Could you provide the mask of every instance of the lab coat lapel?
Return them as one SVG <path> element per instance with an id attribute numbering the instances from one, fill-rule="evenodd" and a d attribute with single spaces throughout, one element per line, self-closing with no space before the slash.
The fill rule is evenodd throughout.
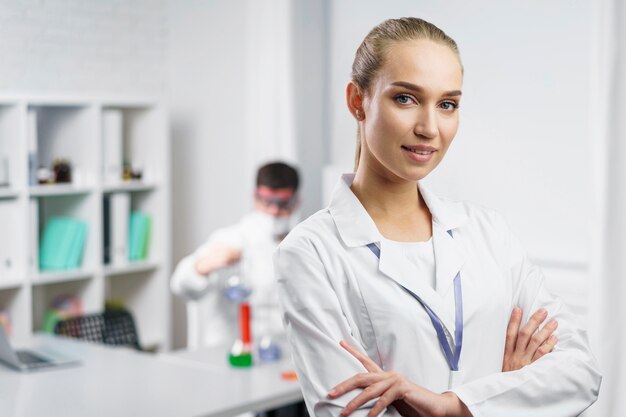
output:
<path id="1" fill-rule="evenodd" d="M 380 242 L 380 252 L 379 271 L 393 280 L 401 286 L 417 295 L 440 319 L 451 333 L 455 329 L 453 318 L 448 312 L 450 310 L 445 307 L 444 299 L 431 287 L 415 277 L 410 275 L 410 271 L 415 270 L 410 263 L 406 256 L 398 249 L 387 244 L 384 240 Z M 418 305 L 416 300 L 416 308 L 423 308 Z"/>
<path id="2" fill-rule="evenodd" d="M 446 297 L 452 286 L 454 279 L 464 263 L 467 255 L 457 229 L 463 226 L 467 219 L 467 213 L 462 203 L 445 200 L 435 195 L 420 182 L 418 184 L 420 193 L 431 213 L 433 221 L 433 240 L 435 256 L 436 280 L 436 291 L 442 297 Z"/>
<path id="3" fill-rule="evenodd" d="M 358 199 L 350 189 L 350 185 L 354 178 L 354 174 L 344 174 L 337 184 L 333 193 L 329 206 L 329 211 L 334 221 L 343 242 L 349 247 L 355 247 L 364 246 L 370 243 L 380 241 L 381 237 L 376 225 Z"/>
<path id="4" fill-rule="evenodd" d="M 459 272 L 466 259 L 466 252 L 459 240 L 455 238 L 438 223 L 433 223 L 433 240 L 435 256 L 436 284 L 436 292 L 444 299 L 453 286 L 454 279 Z"/>

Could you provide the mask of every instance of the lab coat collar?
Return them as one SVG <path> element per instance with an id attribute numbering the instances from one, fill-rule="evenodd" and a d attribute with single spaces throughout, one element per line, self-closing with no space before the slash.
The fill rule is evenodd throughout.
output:
<path id="1" fill-rule="evenodd" d="M 341 178 L 337 183 L 333 192 L 329 208 L 330 213 L 340 234 L 341 238 L 346 246 L 351 247 L 363 246 L 375 242 L 380 242 L 382 237 L 379 232 L 373 220 L 350 188 L 354 178 L 354 174 L 343 174 Z"/>
<path id="2" fill-rule="evenodd" d="M 354 174 L 343 174 L 334 189 L 329 207 L 330 212 L 338 229 L 343 242 L 349 247 L 363 246 L 375 242 L 380 242 L 382 237 L 373 221 L 361 203 L 351 190 L 350 187 L 354 179 Z M 461 203 L 445 201 L 439 198 L 422 184 L 418 183 L 419 190 L 433 217 L 433 224 L 438 226 L 445 231 L 453 231 L 464 224 L 467 219 L 467 215 Z"/>
<path id="3" fill-rule="evenodd" d="M 436 269 L 436 289 L 431 288 L 421 280 L 408 276 L 406 272 L 413 269 L 408 259 L 402 251 L 394 250 L 392 243 L 383 238 L 372 219 L 358 199 L 350 189 L 355 174 L 344 174 L 334 190 L 329 209 L 343 242 L 349 247 L 357 247 L 375 243 L 380 247 L 379 270 L 402 286 L 418 295 L 440 318 L 446 327 L 452 334 L 454 327 L 454 309 L 445 308 L 444 299 L 451 289 L 453 281 L 466 259 L 466 253 L 461 243 L 455 237 L 454 231 L 465 223 L 467 216 L 461 204 L 444 201 L 425 188 L 421 183 L 417 185 L 433 217 L 433 240 Z"/>

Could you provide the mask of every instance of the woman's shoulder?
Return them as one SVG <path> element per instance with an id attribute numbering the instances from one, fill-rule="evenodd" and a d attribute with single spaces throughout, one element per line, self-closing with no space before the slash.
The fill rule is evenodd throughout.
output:
<path id="1" fill-rule="evenodd" d="M 490 231 L 496 233 L 506 232 L 507 227 L 503 217 L 498 210 L 476 202 L 468 200 L 457 200 L 450 198 L 437 196 L 438 208 L 454 226 L 477 228 L 484 232 Z"/>
<path id="2" fill-rule="evenodd" d="M 282 249 L 298 249 L 302 250 L 307 249 L 313 249 L 316 247 L 327 246 L 332 242 L 337 242 L 337 230 L 328 208 L 325 208 L 320 210 L 301 222 L 292 229 L 278 247 Z"/>

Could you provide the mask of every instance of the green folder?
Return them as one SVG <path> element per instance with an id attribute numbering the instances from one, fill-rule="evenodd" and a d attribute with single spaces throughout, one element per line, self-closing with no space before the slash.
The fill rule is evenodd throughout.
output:
<path id="1" fill-rule="evenodd" d="M 40 245 L 39 264 L 41 270 L 60 270 L 80 267 L 81 260 L 86 238 L 86 232 L 87 226 L 85 222 L 68 217 L 50 217 L 47 222 L 43 232 Z"/>
<path id="2" fill-rule="evenodd" d="M 148 252 L 151 224 L 151 218 L 145 214 L 137 211 L 133 211 L 130 216 L 129 227 L 129 260 L 139 260 L 146 259 Z"/>
<path id="3" fill-rule="evenodd" d="M 75 225 L 74 228 L 74 234 L 72 238 L 72 244 L 67 255 L 66 267 L 67 269 L 76 268 L 80 267 L 82 262 L 82 257 L 84 250 L 87 232 L 87 226 L 85 222 L 77 220 L 74 220 Z"/>
<path id="4" fill-rule="evenodd" d="M 61 218 L 50 218 L 46 224 L 40 240 L 39 261 L 39 265 L 40 269 L 46 269 L 49 267 L 53 267 L 54 263 L 59 247 L 58 243 L 62 238 L 64 220 Z"/>
<path id="5" fill-rule="evenodd" d="M 52 217 L 47 221 L 41 241 L 40 250 L 40 270 L 51 270 L 66 269 L 67 255 L 73 242 L 73 237 L 75 225 L 72 219 L 63 217 Z"/>
<path id="6" fill-rule="evenodd" d="M 64 318 L 55 310 L 50 309 L 45 311 L 41 326 L 41 329 L 43 332 L 53 334 L 56 324 Z"/>
<path id="7" fill-rule="evenodd" d="M 151 221 L 151 217 L 144 215 L 143 218 L 143 224 L 142 233 L 140 241 L 139 259 L 147 259 L 152 223 Z"/>
<path id="8" fill-rule="evenodd" d="M 129 235 L 128 248 L 129 260 L 133 260 L 137 259 L 138 247 L 139 247 L 138 238 L 140 231 L 140 226 L 139 213 L 135 211 L 130 213 L 129 228 Z"/>

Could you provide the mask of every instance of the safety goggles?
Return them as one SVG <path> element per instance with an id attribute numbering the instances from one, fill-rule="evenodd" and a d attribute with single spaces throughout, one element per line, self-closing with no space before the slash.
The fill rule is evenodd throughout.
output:
<path id="1" fill-rule="evenodd" d="M 296 205 L 298 201 L 298 197 L 295 193 L 288 197 L 283 197 L 263 195 L 258 192 L 255 193 L 255 198 L 260 202 L 267 207 L 274 206 L 282 210 L 287 210 L 292 209 Z"/>

